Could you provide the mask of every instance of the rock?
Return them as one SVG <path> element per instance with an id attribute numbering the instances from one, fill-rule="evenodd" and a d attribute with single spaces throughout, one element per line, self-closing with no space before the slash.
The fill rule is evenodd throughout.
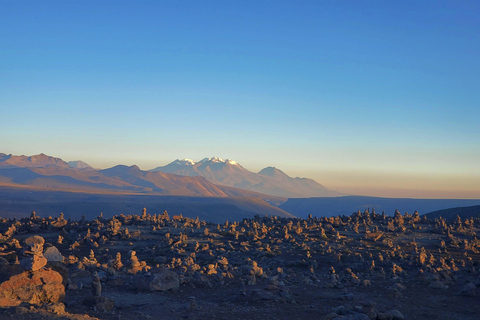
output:
<path id="1" fill-rule="evenodd" d="M 348 320 L 370 320 L 370 319 L 366 314 L 358 312 L 345 308 L 343 305 L 339 307 L 331 309 L 338 315 L 342 316 L 341 319 Z M 336 318 L 334 319 L 338 319 L 340 318 Z"/>
<path id="2" fill-rule="evenodd" d="M 69 278 L 67 278 L 66 284 L 65 286 L 66 290 L 78 290 L 79 288 L 79 286 Z"/>
<path id="3" fill-rule="evenodd" d="M 340 316 L 336 313 L 333 312 L 328 314 L 322 319 L 327 320 L 331 320 L 336 318 Z"/>
<path id="4" fill-rule="evenodd" d="M 48 304 L 45 309 L 47 310 L 45 311 L 55 314 L 64 314 L 65 312 L 65 305 L 62 303 L 56 303 L 52 304 Z"/>
<path id="5" fill-rule="evenodd" d="M 370 320 L 374 320 L 377 319 L 377 314 L 376 310 L 370 310 L 365 312 L 364 312 Z"/>
<path id="6" fill-rule="evenodd" d="M 55 303 L 62 302 L 65 296 L 65 288 L 62 284 L 62 277 L 58 272 L 51 270 L 46 270 L 42 269 L 34 272 L 30 271 L 26 271 L 20 274 L 11 277 L 0 285 L 0 307 L 9 307 L 16 306 L 23 302 L 38 305 L 46 303 Z"/>
<path id="7" fill-rule="evenodd" d="M 353 293 L 346 293 L 341 295 L 337 298 L 340 300 L 348 300 L 350 301 L 354 299 L 354 297 Z"/>
<path id="8" fill-rule="evenodd" d="M 393 320 L 403 320 L 404 318 L 404 317 L 400 311 L 396 309 L 391 309 L 393 310 L 386 311 L 387 314 L 391 316 Z"/>
<path id="9" fill-rule="evenodd" d="M 440 278 L 440 276 L 438 274 L 430 273 L 426 276 L 425 280 L 429 282 L 436 281 L 434 280 L 439 280 Z"/>
<path id="10" fill-rule="evenodd" d="M 25 314 L 29 312 L 28 308 L 27 308 L 24 306 L 17 306 L 16 308 L 15 306 L 15 311 L 14 311 L 16 315 L 21 315 Z"/>
<path id="11" fill-rule="evenodd" d="M 266 290 L 262 289 L 255 289 L 253 290 L 252 291 L 252 301 L 271 300 L 278 301 L 282 300 L 281 299 L 280 295 L 273 291 Z"/>
<path id="12" fill-rule="evenodd" d="M 43 246 L 45 242 L 44 238 L 36 235 L 26 239 L 25 242 L 30 247 L 30 251 L 26 250 L 25 253 L 28 254 L 33 254 L 33 256 L 25 258 L 20 261 L 21 266 L 27 270 L 37 271 L 45 266 L 47 262 L 47 259 L 43 257 Z"/>
<path id="13" fill-rule="evenodd" d="M 439 289 L 447 289 L 448 287 L 449 286 L 442 284 L 444 283 L 438 280 L 434 280 L 436 281 L 432 281 L 429 286 L 430 288 Z"/>
<path id="14" fill-rule="evenodd" d="M 108 282 L 107 282 L 109 286 L 123 286 L 125 285 L 125 281 L 121 278 L 117 277 L 112 278 L 108 279 Z"/>
<path id="15" fill-rule="evenodd" d="M 371 286 L 371 284 L 370 280 L 364 280 L 361 282 L 362 286 Z"/>
<path id="16" fill-rule="evenodd" d="M 67 266 L 64 263 L 56 261 L 52 261 L 54 262 L 48 262 L 46 266 L 46 267 L 58 272 L 63 278 L 63 285 L 66 285 L 67 283 L 68 275 L 69 271 Z"/>
<path id="17" fill-rule="evenodd" d="M 158 272 L 149 277 L 149 282 L 148 287 L 150 291 L 157 291 L 178 290 L 180 283 L 179 276 L 174 272 L 167 269 L 162 269 Z"/>
<path id="18" fill-rule="evenodd" d="M 459 293 L 459 294 L 467 296 L 475 296 L 476 287 L 475 284 L 471 283 L 467 283 L 466 285 L 462 287 Z"/>
<path id="19" fill-rule="evenodd" d="M 343 306 L 338 306 L 340 307 L 333 308 L 332 311 L 339 315 L 353 315 L 354 313 L 354 312 L 348 309 Z"/>
<path id="20" fill-rule="evenodd" d="M 100 277 L 99 277 L 97 272 L 95 272 L 92 276 L 91 292 L 93 297 L 101 297 L 102 286 L 101 284 Z"/>
<path id="21" fill-rule="evenodd" d="M 399 283 L 395 283 L 397 284 L 394 284 L 393 288 L 399 291 L 404 291 L 406 288 L 403 284 Z"/>
<path id="22" fill-rule="evenodd" d="M 84 300 L 83 303 L 84 304 L 91 307 L 95 307 L 96 310 L 101 311 L 103 312 L 112 310 L 115 306 L 115 301 L 112 299 L 105 297 L 91 297 Z"/>
<path id="23" fill-rule="evenodd" d="M 370 319 L 366 314 L 360 313 L 358 313 L 353 315 L 347 316 L 346 315 L 346 319 L 349 320 L 370 320 Z"/>
<path id="24" fill-rule="evenodd" d="M 252 301 L 271 300 L 276 301 L 280 301 L 292 303 L 296 303 L 291 293 L 287 288 L 283 288 L 275 290 L 271 290 L 267 288 L 262 288 L 264 289 L 254 289 L 251 291 L 251 295 L 250 297 Z"/>
<path id="25" fill-rule="evenodd" d="M 31 251 L 36 253 L 37 252 L 42 252 L 43 250 L 43 246 L 45 242 L 44 238 L 40 236 L 36 235 L 26 239 L 25 242 L 27 245 L 31 247 Z"/>
<path id="26" fill-rule="evenodd" d="M 114 300 L 106 297 L 94 297 L 96 304 L 96 306 L 97 310 L 102 311 L 108 311 L 112 310 L 115 306 L 115 304 Z"/>
<path id="27" fill-rule="evenodd" d="M 207 276 L 196 271 L 193 277 L 193 284 L 196 286 L 204 288 L 212 288 L 213 286 Z"/>
<path id="28" fill-rule="evenodd" d="M 48 248 L 47 248 L 43 254 L 43 255 L 47 260 L 49 262 L 62 262 L 64 261 L 64 257 L 63 256 L 55 246 L 53 246 Z"/>
<path id="29" fill-rule="evenodd" d="M 191 311 L 195 310 L 197 309 L 196 298 L 193 296 L 189 296 L 191 297 L 188 297 L 189 303 L 189 307 L 187 308 Z"/>
<path id="30" fill-rule="evenodd" d="M 378 313 L 377 316 L 377 320 L 392 320 L 393 318 L 390 314 L 386 313 Z"/>
<path id="31" fill-rule="evenodd" d="M 335 313 L 330 313 L 332 314 L 328 314 L 324 319 L 341 320 L 370 320 L 370 318 L 366 315 L 362 313 L 356 313 L 348 315 L 339 315 Z M 335 315 L 335 317 L 332 316 Z"/>

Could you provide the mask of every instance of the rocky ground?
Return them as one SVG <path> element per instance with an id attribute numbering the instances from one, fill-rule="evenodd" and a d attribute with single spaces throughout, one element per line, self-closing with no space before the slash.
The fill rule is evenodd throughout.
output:
<path id="1" fill-rule="evenodd" d="M 213 224 L 180 216 L 169 217 L 168 213 L 150 215 L 145 210 L 141 215 L 121 215 L 107 219 L 100 216 L 94 220 L 67 221 L 62 216 L 55 218 L 42 218 L 33 213 L 31 217 L 20 220 L 0 219 L 0 319 L 218 319 L 478 319 L 480 308 L 477 289 L 480 285 L 479 219 L 447 221 L 443 219 L 429 220 L 418 215 L 396 213 L 392 217 L 367 211 L 345 216 L 326 218 L 291 219 L 271 217 L 261 217 L 231 223 Z"/>

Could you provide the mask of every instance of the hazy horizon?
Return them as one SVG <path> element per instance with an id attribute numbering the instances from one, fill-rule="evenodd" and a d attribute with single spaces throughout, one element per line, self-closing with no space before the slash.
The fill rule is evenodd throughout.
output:
<path id="1" fill-rule="evenodd" d="M 82 160 L 94 167 L 105 168 L 120 164 L 138 165 L 143 171 L 167 164 L 178 158 L 200 159 L 215 156 L 234 160 L 250 171 L 257 172 L 268 166 L 277 167 L 290 176 L 311 178 L 330 189 L 349 194 L 392 197 L 437 198 L 480 198 L 480 98 L 478 94 L 480 67 L 480 3 L 464 1 L 340 2 L 292 1 L 238 2 L 205 1 L 166 2 L 144 1 L 134 4 L 127 1 L 84 1 L 80 3 L 43 1 L 38 3 L 5 2 L 0 17 L 0 58 L 1 152 L 17 155 L 47 154 L 67 161 Z"/>

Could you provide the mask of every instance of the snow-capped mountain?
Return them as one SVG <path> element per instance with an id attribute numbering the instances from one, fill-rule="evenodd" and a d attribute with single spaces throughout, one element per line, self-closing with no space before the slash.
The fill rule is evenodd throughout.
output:
<path id="1" fill-rule="evenodd" d="M 86 170 L 87 169 L 93 169 L 92 167 L 83 161 L 79 160 L 75 161 L 69 161 L 68 164 L 71 168 L 82 169 Z"/>
<path id="2" fill-rule="evenodd" d="M 225 160 L 217 157 L 211 158 L 205 158 L 199 161 L 194 161 L 190 159 L 176 160 L 165 166 L 155 168 L 150 170 L 189 176 L 202 176 L 212 183 L 224 185 L 277 196 L 284 197 L 313 197 L 340 196 L 341 194 L 335 191 L 330 190 L 313 180 L 305 178 L 291 178 L 280 170 L 273 167 L 268 167 L 262 170 L 258 173 L 251 172 L 243 167 L 235 161 L 228 159 Z"/>

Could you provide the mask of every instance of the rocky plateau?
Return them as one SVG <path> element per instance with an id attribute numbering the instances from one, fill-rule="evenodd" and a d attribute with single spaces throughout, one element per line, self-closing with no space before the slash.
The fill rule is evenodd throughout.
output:
<path id="1" fill-rule="evenodd" d="M 402 214 L 398 211 L 392 216 L 370 210 L 336 217 L 281 218 L 273 216 L 256 217 L 234 222 L 215 223 L 162 213 L 148 213 L 145 208 L 141 213 L 104 218 L 101 213 L 96 219 L 65 219 L 62 213 L 56 217 L 40 217 L 33 211 L 28 219 L 0 219 L 0 319 L 329 319 L 477 319 L 480 312 L 478 297 L 480 258 L 478 234 L 480 229 L 480 218 L 456 219 L 452 222 L 439 218 L 432 220 L 418 214 Z"/>

